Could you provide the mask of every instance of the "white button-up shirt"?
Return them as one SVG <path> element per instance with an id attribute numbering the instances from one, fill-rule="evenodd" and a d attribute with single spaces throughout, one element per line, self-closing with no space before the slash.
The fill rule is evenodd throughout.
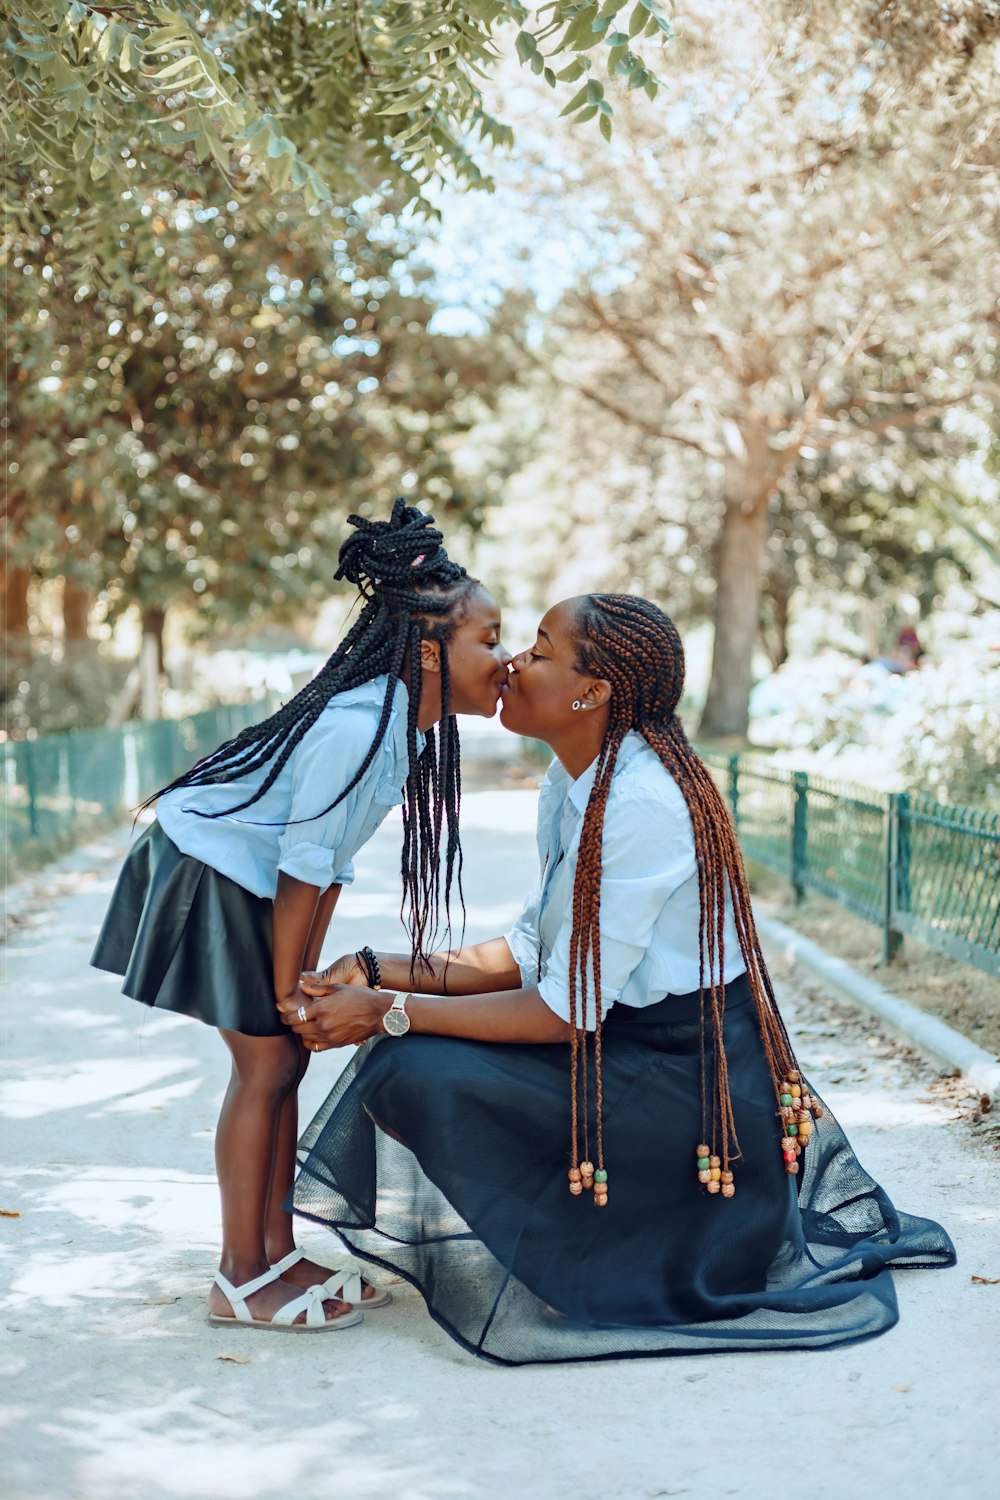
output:
<path id="1" fill-rule="evenodd" d="M 261 897 L 275 897 L 279 870 L 320 889 L 354 880 L 353 856 L 379 827 L 391 808 L 401 804 L 409 767 L 406 739 L 408 692 L 397 679 L 386 733 L 370 765 L 356 787 L 332 809 L 330 805 L 354 777 L 372 745 L 389 684 L 386 674 L 333 697 L 290 755 L 274 783 L 260 799 L 234 815 L 211 818 L 199 815 L 237 807 L 261 784 L 274 758 L 258 771 L 228 783 L 179 788 L 162 796 L 157 806 L 158 821 L 176 846 Z M 421 754 L 426 740 L 417 731 L 417 752 Z"/>
<path id="2" fill-rule="evenodd" d="M 679 787 L 639 733 L 628 733 L 619 751 L 604 815 L 600 917 L 602 1015 L 616 1002 L 640 1008 L 672 995 L 688 994 L 699 987 L 699 900 L 697 867 L 691 818 Z M 526 987 L 537 985 L 547 1006 L 569 1021 L 569 952 L 572 927 L 572 897 L 583 818 L 595 779 L 596 760 L 575 782 L 557 759 L 547 772 L 539 797 L 537 838 L 542 878 L 506 939 Z M 744 971 L 728 889 L 724 939 L 724 981 L 729 983 Z M 592 1030 L 596 1020 L 592 974 L 588 973 L 586 1026 Z M 578 1025 L 583 1021 L 578 987 Z"/>

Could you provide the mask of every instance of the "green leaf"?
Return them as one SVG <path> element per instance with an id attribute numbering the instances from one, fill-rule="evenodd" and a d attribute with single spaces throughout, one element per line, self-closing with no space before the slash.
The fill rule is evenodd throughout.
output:
<path id="1" fill-rule="evenodd" d="M 599 121 L 599 127 L 602 135 L 607 141 L 611 141 L 613 131 L 611 117 L 607 114 L 601 114 Z"/>
<path id="2" fill-rule="evenodd" d="M 591 67 L 591 59 L 584 57 L 578 57 L 565 68 L 558 72 L 556 76 L 560 81 L 571 82 L 582 76 Z"/>
<path id="3" fill-rule="evenodd" d="M 74 27 L 78 26 L 81 22 L 87 18 L 88 12 L 87 6 L 78 0 L 74 0 L 69 8 L 68 17 L 70 24 Z"/>
<path id="4" fill-rule="evenodd" d="M 575 94 L 560 112 L 560 117 L 564 117 L 573 113 L 590 99 L 591 95 L 592 82 L 588 82 Z"/>
<path id="5" fill-rule="evenodd" d="M 537 52 L 537 44 L 534 37 L 530 33 L 520 30 L 516 39 L 516 49 L 519 60 L 523 64 L 529 61 Z"/>
<path id="6" fill-rule="evenodd" d="M 640 0 L 635 6 L 630 19 L 628 35 L 630 39 L 636 38 L 646 25 L 648 20 L 648 12 L 644 4 Z"/>

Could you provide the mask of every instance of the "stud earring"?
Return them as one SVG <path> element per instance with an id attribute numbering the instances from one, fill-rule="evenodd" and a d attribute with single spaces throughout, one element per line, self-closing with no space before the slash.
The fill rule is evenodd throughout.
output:
<path id="1" fill-rule="evenodd" d="M 581 700 L 574 700 L 572 707 L 573 711 L 579 711 L 585 707 L 585 706 Z"/>

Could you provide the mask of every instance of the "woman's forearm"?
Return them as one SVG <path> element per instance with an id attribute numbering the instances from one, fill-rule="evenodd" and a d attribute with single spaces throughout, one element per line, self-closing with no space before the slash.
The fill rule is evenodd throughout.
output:
<path id="1" fill-rule="evenodd" d="M 451 951 L 429 955 L 429 966 L 414 966 L 410 954 L 377 953 L 384 988 L 396 990 L 412 989 L 422 994 L 447 996 L 478 995 L 521 988 L 523 978 L 504 938 L 494 938 L 478 944 Z"/>
<path id="2" fill-rule="evenodd" d="M 412 1033 L 429 1034 L 500 1043 L 553 1043 L 566 1041 L 570 1035 L 570 1025 L 549 1008 L 536 988 L 441 998 L 432 995 L 414 994 L 406 1004 Z"/>

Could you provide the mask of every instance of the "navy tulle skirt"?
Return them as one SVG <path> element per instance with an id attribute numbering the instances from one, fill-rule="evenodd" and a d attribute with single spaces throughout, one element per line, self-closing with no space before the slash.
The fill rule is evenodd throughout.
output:
<path id="1" fill-rule="evenodd" d="M 952 1242 L 939 1224 L 899 1212 L 862 1167 L 829 1110 L 817 1122 L 798 1177 L 786 1176 L 779 1146 L 780 1125 L 746 976 L 727 987 L 725 1036 L 730 1085 L 742 1158 L 735 1166 L 736 1197 L 709 1196 L 697 1181 L 695 1159 L 700 1113 L 698 996 L 670 997 L 644 1010 L 614 1006 L 606 1021 L 603 1052 L 605 1145 L 610 1204 L 604 1209 L 567 1193 L 569 1084 L 566 1045 L 500 1045 L 429 1036 L 378 1039 L 361 1049 L 303 1136 L 304 1163 L 293 1194 L 296 1212 L 336 1229 L 358 1255 L 404 1277 L 422 1292 L 432 1317 L 468 1351 L 502 1364 L 699 1353 L 707 1351 L 825 1347 L 873 1336 L 893 1326 L 898 1316 L 891 1268 L 949 1266 L 956 1260 Z"/>

